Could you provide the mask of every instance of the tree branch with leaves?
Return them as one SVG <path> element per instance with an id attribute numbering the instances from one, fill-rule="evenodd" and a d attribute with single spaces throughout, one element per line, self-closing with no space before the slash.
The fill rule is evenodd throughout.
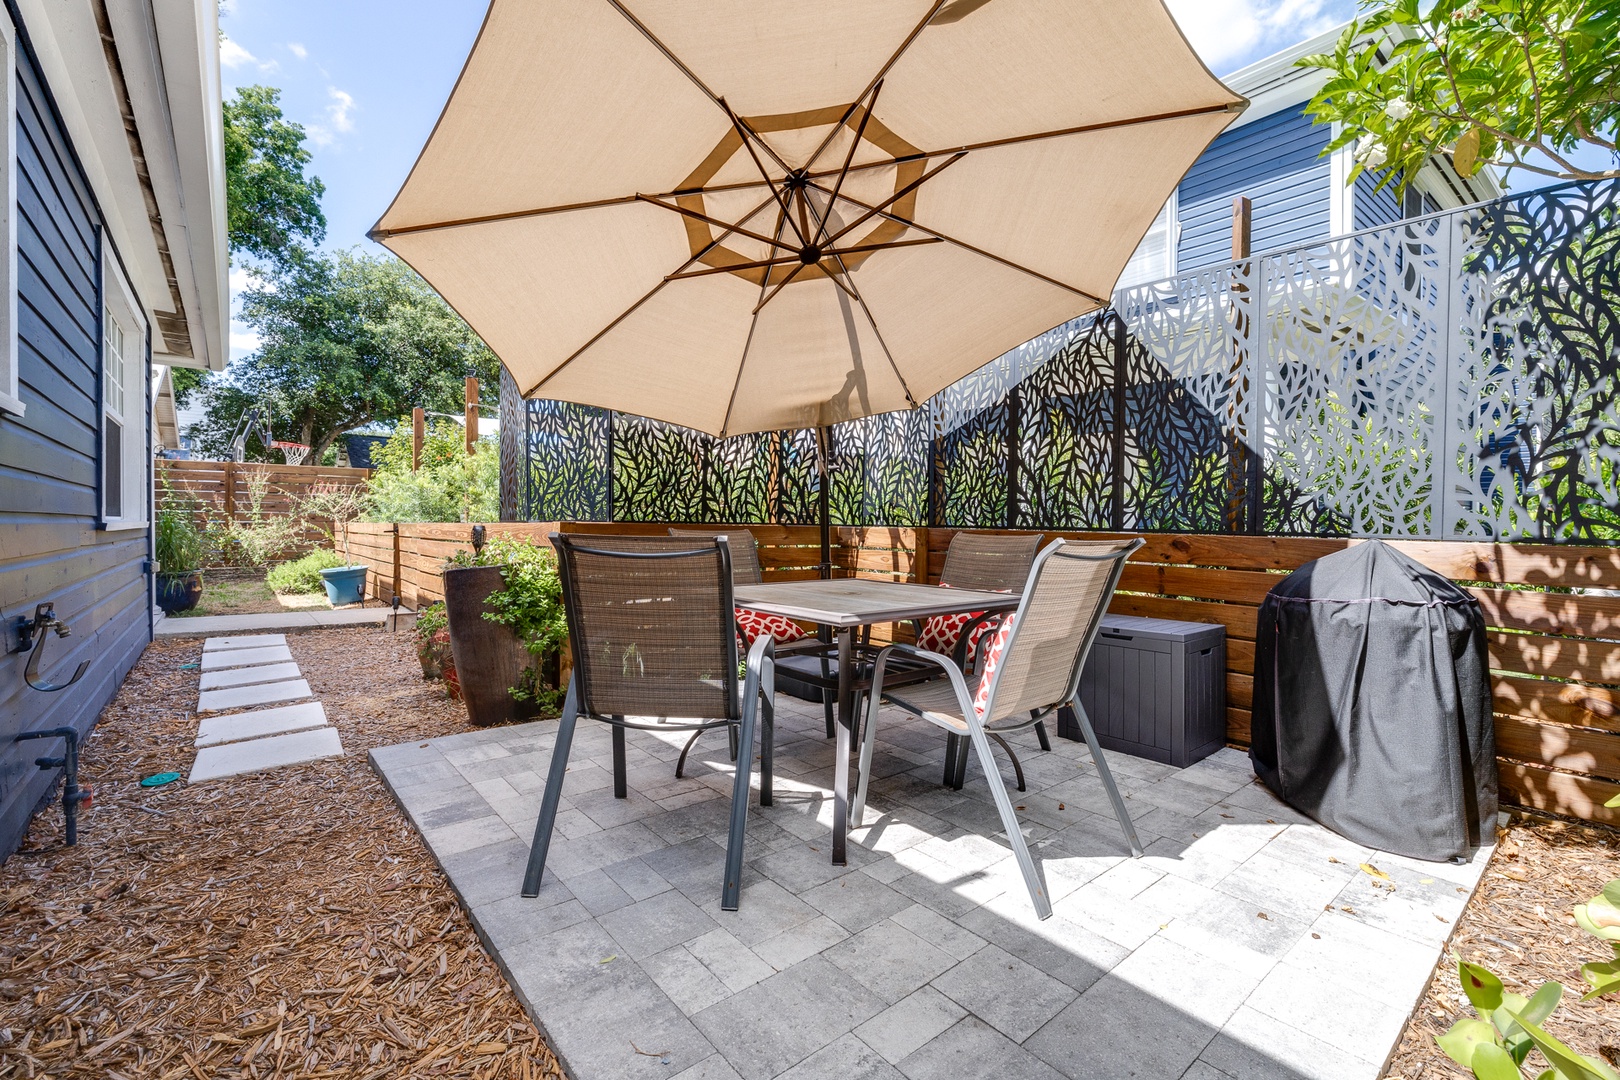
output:
<path id="1" fill-rule="evenodd" d="M 1318 123 L 1336 122 L 1341 128 L 1329 151 L 1356 144 L 1352 181 L 1365 170 L 1381 170 L 1379 185 L 1407 186 L 1430 158 L 1448 154 L 1459 176 L 1470 177 L 1486 164 L 1566 180 L 1620 179 L 1620 5 L 1607 0 L 1438 0 L 1426 8 L 1418 0 L 1363 0 L 1364 16 L 1345 29 L 1332 53 L 1305 56 L 1298 66 L 1325 70 L 1329 79 L 1306 107 Z M 1575 158 L 1589 146 L 1608 152 L 1609 168 L 1584 168 Z"/>

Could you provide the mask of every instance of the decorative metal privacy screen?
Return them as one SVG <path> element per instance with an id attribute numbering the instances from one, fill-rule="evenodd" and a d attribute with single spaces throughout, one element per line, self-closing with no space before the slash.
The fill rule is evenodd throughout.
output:
<path id="1" fill-rule="evenodd" d="M 831 519 L 838 523 L 1620 542 L 1620 424 L 1615 395 L 1620 366 L 1620 183 L 1567 186 L 1423 218 L 1119 291 L 1110 310 L 1060 327 L 993 362 L 916 410 L 849 422 L 834 429 L 829 488 Z M 814 523 L 818 491 L 814 438 L 810 432 L 765 433 L 722 440 L 647 419 L 538 399 L 503 417 L 503 507 L 526 519 Z"/>

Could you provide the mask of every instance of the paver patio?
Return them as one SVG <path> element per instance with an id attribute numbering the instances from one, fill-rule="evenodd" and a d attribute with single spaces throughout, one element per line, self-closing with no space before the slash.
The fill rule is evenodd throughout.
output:
<path id="1" fill-rule="evenodd" d="M 580 722 L 541 896 L 517 895 L 555 732 L 548 721 L 375 749 L 370 757 L 444 869 L 486 944 L 576 1080 L 653 1076 L 700 1080 L 935 1078 L 1368 1078 L 1377 1077 L 1486 863 L 1488 848 L 1466 865 L 1424 863 L 1364 849 L 1307 822 L 1255 783 L 1245 755 L 1230 748 L 1184 771 L 1115 753 L 1109 757 L 1148 854 L 1130 859 L 1084 745 L 1056 739 L 1051 754 L 1020 740 L 1029 791 L 1014 796 L 1055 905 L 1052 920 L 1036 921 L 975 761 L 963 792 L 942 788 L 944 737 L 892 710 L 880 729 L 870 804 L 844 867 L 830 865 L 832 751 L 819 708 L 778 698 L 775 806 L 751 806 L 741 911 L 721 912 L 720 892 L 731 769 L 722 735 L 709 734 L 694 751 L 686 780 L 673 777 L 683 735 L 629 732 L 629 799 L 612 798 L 609 728 Z"/>

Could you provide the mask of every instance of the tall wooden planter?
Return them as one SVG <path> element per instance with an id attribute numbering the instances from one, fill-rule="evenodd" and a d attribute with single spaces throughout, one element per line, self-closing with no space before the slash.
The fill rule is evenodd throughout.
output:
<path id="1" fill-rule="evenodd" d="M 508 691 L 519 683 L 524 670 L 533 665 L 533 658 L 508 626 L 482 618 L 490 609 L 486 598 L 505 587 L 499 566 L 446 569 L 443 575 L 451 648 L 462 693 L 473 725 L 482 727 L 536 717 L 536 703 L 516 701 Z"/>

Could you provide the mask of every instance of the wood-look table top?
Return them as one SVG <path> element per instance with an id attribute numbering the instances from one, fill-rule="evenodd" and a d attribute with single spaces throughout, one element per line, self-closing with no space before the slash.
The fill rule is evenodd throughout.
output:
<path id="1" fill-rule="evenodd" d="M 991 592 L 853 578 L 767 583 L 735 587 L 734 602 L 763 612 L 840 628 L 847 628 L 968 611 L 1004 611 L 1014 609 L 1021 599 L 1017 593 Z"/>

